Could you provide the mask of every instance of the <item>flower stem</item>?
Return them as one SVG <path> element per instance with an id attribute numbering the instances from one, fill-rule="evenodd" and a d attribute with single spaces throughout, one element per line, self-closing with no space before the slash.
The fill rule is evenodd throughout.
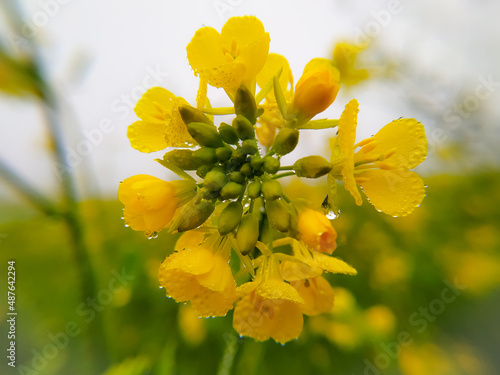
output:
<path id="1" fill-rule="evenodd" d="M 287 172 L 273 176 L 272 179 L 277 179 L 281 178 L 295 175 L 297 173 L 294 171 L 289 171 L 291 172 Z"/>

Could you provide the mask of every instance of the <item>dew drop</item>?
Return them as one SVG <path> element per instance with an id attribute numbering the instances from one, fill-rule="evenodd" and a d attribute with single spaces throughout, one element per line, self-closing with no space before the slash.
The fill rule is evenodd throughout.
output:
<path id="1" fill-rule="evenodd" d="M 156 231 L 152 231 L 154 232 L 146 232 L 145 235 L 146 235 L 148 239 L 154 239 L 158 237 L 158 232 Z"/>
<path id="2" fill-rule="evenodd" d="M 338 215 L 336 215 L 334 211 L 329 211 L 326 215 L 327 219 L 331 220 L 335 219 Z"/>
<path id="3" fill-rule="evenodd" d="M 128 228 L 130 226 L 128 224 L 124 224 L 124 227 Z"/>

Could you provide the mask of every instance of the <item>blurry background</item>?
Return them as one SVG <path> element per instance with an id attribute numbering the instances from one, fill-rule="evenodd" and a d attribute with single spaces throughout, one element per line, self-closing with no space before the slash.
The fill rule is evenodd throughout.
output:
<path id="1" fill-rule="evenodd" d="M 500 171 L 500 105 L 500 27 L 496 19 L 500 6 L 496 0 L 397 1 L 257 1 L 253 0 L 153 1 L 4 0 L 0 8 L 0 252 L 2 278 L 6 280 L 7 260 L 16 259 L 17 369 L 10 369 L 4 356 L 1 373 L 38 374 L 402 374 L 496 374 L 499 368 L 500 324 Z M 428 159 L 418 170 L 429 187 L 423 204 L 410 217 L 397 219 L 378 213 L 368 204 L 356 208 L 348 194 L 341 194 L 341 216 L 333 222 L 340 236 L 337 254 L 359 270 L 357 277 L 338 276 L 330 278 L 337 291 L 336 307 L 331 314 L 307 319 L 300 339 L 283 345 L 237 338 L 230 317 L 204 320 L 193 317 L 188 308 L 165 298 L 156 280 L 158 265 L 171 252 L 175 237 L 163 234 L 153 241 L 122 226 L 120 205 L 116 201 L 117 183 L 130 175 L 145 173 L 168 179 L 173 176 L 152 160 L 163 153 L 141 154 L 130 147 L 125 130 L 136 118 L 132 107 L 148 88 L 160 85 L 194 103 L 198 83 L 187 62 L 185 47 L 197 29 L 206 24 L 219 30 L 229 17 L 247 14 L 258 16 L 271 36 L 271 51 L 287 56 L 297 81 L 305 64 L 313 57 L 330 57 L 337 41 L 367 45 L 356 63 L 369 72 L 369 79 L 342 89 L 337 100 L 321 117 L 338 118 L 346 102 L 355 96 L 360 103 L 358 140 L 367 137 L 395 118 L 412 116 L 425 124 L 430 147 Z M 335 130 L 301 134 L 300 148 L 289 156 L 290 161 L 313 151 L 328 156 L 327 139 L 335 134 Z M 324 180 L 317 187 L 291 183 L 288 194 L 325 197 Z M 0 323 L 1 348 L 6 352 L 8 324 L 5 317 Z M 228 105 L 223 93 L 214 89 L 210 91 L 213 105 Z M 0 308 L 4 318 L 8 305 L 2 301 Z M 6 284 L 2 282 L 0 295 L 7 296 Z"/>

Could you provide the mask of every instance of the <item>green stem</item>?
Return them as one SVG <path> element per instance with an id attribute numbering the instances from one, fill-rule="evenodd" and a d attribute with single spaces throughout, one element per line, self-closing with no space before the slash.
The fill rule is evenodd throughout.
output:
<path id="1" fill-rule="evenodd" d="M 282 192 L 281 196 L 287 203 L 291 203 L 291 200 L 283 193 Z"/>
<path id="2" fill-rule="evenodd" d="M 322 119 L 318 120 L 315 120 L 309 121 L 297 127 L 299 129 L 325 129 L 334 128 L 338 126 L 339 120 L 335 119 Z"/>
<path id="3" fill-rule="evenodd" d="M 292 176 L 296 174 L 296 172 L 292 171 L 284 173 L 277 175 L 275 175 L 271 178 L 274 179 L 279 179 L 285 177 Z"/>
<path id="4" fill-rule="evenodd" d="M 294 170 L 294 167 L 292 166 L 282 166 L 278 169 L 281 171 L 289 170 L 288 171 Z"/>
<path id="5" fill-rule="evenodd" d="M 1 160 L 0 161 L 0 176 L 4 177 L 5 181 L 13 187 L 18 192 L 32 204 L 45 214 L 49 216 L 56 215 L 62 215 L 62 214 L 55 204 L 48 199 L 21 177 L 17 173 Z"/>
<path id="6" fill-rule="evenodd" d="M 219 108 L 204 108 L 203 111 L 205 114 L 216 115 L 227 115 L 234 114 L 235 112 L 234 107 L 221 107 Z"/>

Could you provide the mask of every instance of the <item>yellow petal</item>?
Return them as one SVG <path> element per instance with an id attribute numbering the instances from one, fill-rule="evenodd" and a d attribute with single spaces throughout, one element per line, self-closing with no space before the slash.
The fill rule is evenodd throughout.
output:
<path id="1" fill-rule="evenodd" d="M 322 274 L 323 270 L 321 268 L 317 267 L 312 264 L 302 263 L 290 261 L 283 261 L 281 264 L 281 274 L 284 280 L 289 281 L 294 281 L 312 278 L 316 277 Z"/>
<path id="2" fill-rule="evenodd" d="M 200 275 L 208 272 L 213 268 L 215 259 L 214 255 L 212 250 L 202 247 L 198 247 L 193 249 L 174 253 L 168 257 L 162 266 L 165 272 L 166 271 L 177 269 L 191 275 Z"/>
<path id="3" fill-rule="evenodd" d="M 425 195 L 425 189 L 423 181 L 416 173 L 404 169 L 378 170 L 367 170 L 357 175 L 364 179 L 360 184 L 369 201 L 374 205 L 376 209 L 392 216 L 405 216 L 412 212 L 422 201 Z"/>
<path id="4" fill-rule="evenodd" d="M 235 59 L 235 63 L 241 63 L 245 65 L 245 70 L 244 81 L 252 80 L 263 67 L 265 63 L 268 54 L 270 39 L 269 34 L 265 32 L 262 22 L 257 18 L 253 16 L 245 16 L 243 17 L 233 17 L 228 20 L 221 30 L 221 36 L 226 47 L 229 48 L 229 52 Z"/>
<path id="5" fill-rule="evenodd" d="M 261 89 L 267 85 L 280 70 L 281 72 L 279 82 L 283 92 L 287 101 L 290 101 L 293 87 L 293 76 L 288 62 L 284 56 L 274 53 L 270 53 L 267 57 L 265 64 L 261 71 L 256 75 L 257 83 Z M 268 95 L 268 99 L 274 100 L 274 91 L 272 90 Z"/>
<path id="6" fill-rule="evenodd" d="M 299 293 L 304 300 L 304 304 L 302 307 L 302 312 L 307 315 L 312 316 L 331 311 L 333 307 L 334 299 L 334 292 L 328 281 L 321 276 L 299 281 L 294 281 L 290 283 Z"/>
<path id="7" fill-rule="evenodd" d="M 328 272 L 336 274 L 340 273 L 343 274 L 356 275 L 357 271 L 351 266 L 339 259 L 319 252 L 314 252 L 313 255 L 317 266 Z"/>
<path id="8" fill-rule="evenodd" d="M 199 74 L 205 71 L 214 69 L 227 63 L 222 52 L 223 46 L 223 42 L 221 36 L 218 31 L 210 27 L 204 27 L 197 30 L 191 41 L 187 46 L 187 56 L 190 64 L 195 73 Z"/>
<path id="9" fill-rule="evenodd" d="M 161 123 L 165 124 L 167 120 L 171 117 L 171 113 L 173 108 L 173 101 L 176 97 L 173 93 L 161 87 L 153 87 L 148 90 L 141 98 L 135 106 L 134 110 L 138 117 L 146 122 Z"/>
<path id="10" fill-rule="evenodd" d="M 341 165 L 341 171 L 346 190 L 353 196 L 357 205 L 362 205 L 362 199 L 356 184 L 354 177 L 354 145 L 356 137 L 357 117 L 357 113 L 359 112 L 357 99 L 352 99 L 346 106 L 339 120 L 338 131 L 338 143 L 341 152 L 344 158 Z"/>
<path id="11" fill-rule="evenodd" d="M 176 243 L 175 248 L 176 251 L 186 250 L 187 249 L 191 249 L 200 246 L 203 242 L 205 238 L 205 233 L 198 231 L 193 230 L 189 231 L 183 233 L 179 238 Z"/>
<path id="12" fill-rule="evenodd" d="M 229 310 L 233 308 L 234 301 L 236 300 L 236 296 L 229 295 L 216 291 L 211 290 L 207 288 L 202 288 L 202 291 L 193 296 L 190 300 L 192 306 L 200 318 L 201 317 L 206 317 L 225 316 Z"/>
<path id="13" fill-rule="evenodd" d="M 428 150 L 428 146 L 424 126 L 414 119 L 398 119 L 386 125 L 377 133 L 372 137 L 372 141 L 360 149 L 356 154 L 356 160 L 365 159 L 374 159 L 382 155 L 390 155 L 381 163 L 387 167 L 412 169 L 421 163 L 426 157 Z"/>
<path id="14" fill-rule="evenodd" d="M 256 281 L 250 281 L 252 282 L 247 282 L 237 287 L 237 295 L 240 297 L 242 297 L 250 293 L 256 289 L 259 286 L 260 282 Z"/>
<path id="15" fill-rule="evenodd" d="M 127 136 L 133 148 L 141 152 L 148 153 L 166 149 L 167 144 L 164 138 L 165 123 L 158 123 L 141 121 L 137 121 L 128 127 L 127 132 Z"/>
<path id="16" fill-rule="evenodd" d="M 183 121 L 178 108 L 182 105 L 188 105 L 187 101 L 180 97 L 176 97 L 173 101 L 173 109 L 171 113 L 171 118 L 166 124 L 164 128 L 164 132 L 163 136 L 167 147 L 181 147 L 192 146 L 196 143 L 189 133 L 187 127 Z"/>
<path id="17" fill-rule="evenodd" d="M 323 58 L 314 58 L 308 62 L 304 68 L 303 73 L 303 75 L 309 72 L 314 71 L 321 70 L 325 69 L 329 71 L 333 77 L 334 80 L 338 82 L 340 78 L 340 74 L 338 70 L 332 64 L 331 60 Z"/>
<path id="18" fill-rule="evenodd" d="M 239 335 L 251 337 L 258 341 L 263 341 L 269 339 L 271 336 L 274 320 L 270 318 L 270 312 L 274 313 L 274 309 L 272 303 L 268 300 L 263 307 L 263 299 L 254 292 L 251 292 L 242 298 L 236 305 L 233 316 L 233 326 Z"/>
<path id="19" fill-rule="evenodd" d="M 270 279 L 265 281 L 260 284 L 255 292 L 265 299 L 287 300 L 295 303 L 302 304 L 303 300 L 295 289 L 288 284 L 283 281 L 279 280 Z"/>
<path id="20" fill-rule="evenodd" d="M 274 313 L 276 317 L 274 325 L 272 329 L 271 336 L 275 341 L 282 344 L 299 337 L 303 327 L 303 317 L 301 309 L 301 305 L 288 301 L 274 301 Z"/>

